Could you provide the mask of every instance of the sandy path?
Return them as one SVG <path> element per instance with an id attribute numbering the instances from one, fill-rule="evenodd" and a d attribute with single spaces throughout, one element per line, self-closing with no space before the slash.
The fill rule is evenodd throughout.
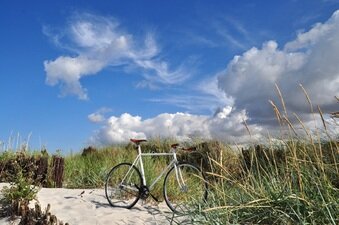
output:
<path id="1" fill-rule="evenodd" d="M 38 193 L 37 197 L 42 209 L 45 209 L 48 203 L 51 205 L 51 213 L 57 216 L 58 219 L 67 222 L 71 225 L 93 225 L 116 224 L 143 224 L 147 225 L 170 224 L 170 219 L 172 215 L 171 211 L 169 210 L 164 202 L 157 205 L 143 204 L 141 200 L 139 200 L 138 204 L 131 209 L 114 208 L 109 205 L 105 197 L 104 190 L 102 189 L 66 189 L 62 188 L 58 189 L 50 188 L 42 188 Z M 10 224 L 4 219 L 0 219 L 0 224 Z M 6 184 L 0 184 L 0 190 L 4 185 Z"/>

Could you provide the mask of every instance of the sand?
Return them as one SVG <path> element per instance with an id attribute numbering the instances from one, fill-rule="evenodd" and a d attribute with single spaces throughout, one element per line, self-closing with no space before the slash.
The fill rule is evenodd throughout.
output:
<path id="1" fill-rule="evenodd" d="M 47 208 L 47 204 L 51 204 L 51 213 L 57 216 L 58 219 L 67 222 L 71 225 L 84 225 L 129 224 L 142 224 L 146 225 L 171 224 L 171 218 L 173 214 L 164 202 L 157 204 L 154 201 L 144 205 L 141 200 L 131 209 L 116 208 L 110 206 L 105 197 L 104 189 L 69 189 L 61 188 L 57 189 L 53 188 L 41 188 L 37 195 L 37 199 L 43 209 Z M 0 219 L 0 224 L 11 224 L 6 218 Z M 0 189 L 7 184 L 0 183 Z"/>

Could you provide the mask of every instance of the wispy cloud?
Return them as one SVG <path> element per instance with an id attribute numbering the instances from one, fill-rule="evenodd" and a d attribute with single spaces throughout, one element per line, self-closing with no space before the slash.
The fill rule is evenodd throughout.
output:
<path id="1" fill-rule="evenodd" d="M 214 38 L 200 32 L 199 33 L 192 30 L 186 29 L 185 30 L 180 32 L 182 37 L 185 37 L 184 41 L 185 43 L 185 45 L 193 45 L 206 47 L 213 48 L 219 47 L 223 45 L 225 43 L 222 43 Z"/>
<path id="2" fill-rule="evenodd" d="M 183 109 L 187 112 L 192 113 L 197 113 L 206 112 L 214 114 L 220 107 L 233 106 L 233 101 L 232 97 L 228 97 L 225 92 L 218 87 L 218 79 L 219 73 L 214 76 L 200 81 L 193 84 L 192 87 L 185 87 L 186 91 L 181 95 L 178 88 L 176 94 L 168 95 L 161 97 L 153 98 L 148 101 L 164 104 L 174 105 Z M 187 94 L 188 91 L 191 94 Z"/>
<path id="3" fill-rule="evenodd" d="M 181 37 L 184 37 L 183 41 L 185 45 L 192 45 L 211 48 L 222 48 L 226 47 L 229 49 L 237 49 L 244 50 L 254 43 L 254 41 L 251 34 L 243 23 L 230 16 L 226 16 L 219 14 L 214 15 L 208 15 L 208 19 L 206 16 L 202 16 L 198 21 L 192 21 L 190 27 L 180 31 Z"/>
<path id="4" fill-rule="evenodd" d="M 60 56 L 53 60 L 48 60 L 44 61 L 44 65 L 46 73 L 46 83 L 53 86 L 59 84 L 61 89 L 61 95 L 75 94 L 81 99 L 87 99 L 88 95 L 86 89 L 82 87 L 80 81 L 83 76 L 94 75 L 107 67 L 122 66 L 132 68 L 142 72 L 144 79 L 143 83 L 150 86 L 164 84 L 168 85 L 180 83 L 184 81 L 190 77 L 190 73 L 183 64 L 178 68 L 174 68 L 170 69 L 169 62 L 159 59 L 160 51 L 152 33 L 147 33 L 143 39 L 132 34 L 124 31 L 116 19 L 86 13 L 74 15 L 64 29 L 56 31 L 45 26 L 44 33 L 49 36 L 56 45 L 71 51 L 76 56 Z"/>
<path id="5" fill-rule="evenodd" d="M 229 24 L 240 34 L 242 34 L 242 37 L 243 35 L 245 39 L 250 39 L 249 33 L 248 31 L 241 22 L 233 18 L 228 16 L 229 17 L 223 17 L 225 21 Z"/>
<path id="6" fill-rule="evenodd" d="M 242 50 L 246 49 L 249 45 L 253 43 L 253 41 L 250 34 L 243 24 L 239 21 L 229 16 L 225 17 L 226 16 L 222 16 L 218 15 L 215 19 L 211 21 L 212 26 L 216 33 L 221 37 L 231 46 L 234 48 L 238 48 Z"/>
<path id="7" fill-rule="evenodd" d="M 232 46 L 237 48 L 244 49 L 246 48 L 246 45 L 240 40 L 236 37 L 231 34 L 228 30 L 222 27 L 220 27 L 217 29 L 217 33 L 221 36 Z"/>
<path id="8" fill-rule="evenodd" d="M 168 63 L 160 61 L 152 60 L 135 60 L 135 63 L 142 68 L 146 70 L 150 70 L 154 72 L 153 75 L 147 74 L 144 75 L 145 78 L 147 83 L 152 83 L 171 84 L 179 84 L 186 80 L 190 74 L 190 73 L 183 65 L 173 71 L 169 69 Z"/>
<path id="9" fill-rule="evenodd" d="M 173 105 L 183 109 L 183 111 L 185 111 L 191 113 L 197 113 L 206 112 L 211 113 L 213 114 L 217 108 L 224 104 L 220 104 L 222 101 L 218 99 L 213 96 L 205 95 L 200 94 L 202 93 L 198 93 L 194 95 L 186 95 L 188 94 L 180 95 L 168 95 L 158 98 L 153 98 L 148 101 L 156 102 L 162 104 L 164 104 Z"/>

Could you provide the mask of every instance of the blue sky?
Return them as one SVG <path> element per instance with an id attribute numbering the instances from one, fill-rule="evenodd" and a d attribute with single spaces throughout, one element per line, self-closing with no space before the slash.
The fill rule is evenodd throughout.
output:
<path id="1" fill-rule="evenodd" d="M 306 123 L 310 120 L 309 107 L 304 105 L 305 100 L 298 84 L 303 84 L 316 104 L 329 112 L 338 107 L 332 97 L 339 94 L 339 69 L 337 63 L 339 48 L 339 12 L 339 1 L 332 0 L 250 1 L 53 1 L 11 1 L 3 0 L 0 9 L 1 44 L 0 59 L 0 138 L 3 147 L 19 135 L 22 143 L 29 137 L 31 148 L 38 148 L 42 145 L 53 151 L 57 149 L 77 151 L 90 144 L 101 145 L 125 142 L 128 138 L 173 137 L 183 140 L 194 137 L 215 138 L 238 143 L 244 142 L 249 139 L 242 122 L 246 121 L 255 136 L 259 138 L 268 131 L 276 128 L 273 111 L 267 100 L 276 100 L 275 83 L 279 85 L 290 109 L 300 115 Z"/>

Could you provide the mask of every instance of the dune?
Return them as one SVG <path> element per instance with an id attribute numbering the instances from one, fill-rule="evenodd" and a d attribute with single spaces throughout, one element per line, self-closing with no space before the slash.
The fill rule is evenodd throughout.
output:
<path id="1" fill-rule="evenodd" d="M 67 222 L 71 225 L 88 225 L 119 224 L 141 224 L 148 225 L 171 224 L 172 213 L 164 202 L 157 204 L 154 201 L 143 205 L 143 201 L 139 200 L 138 204 L 131 209 L 127 209 L 111 207 L 105 198 L 104 189 L 76 189 L 54 188 L 41 188 L 37 195 L 37 200 L 40 204 L 42 209 L 45 209 L 49 203 L 51 206 L 50 212 L 55 215 L 57 218 L 65 223 Z M 0 219 L 0 224 L 12 224 L 5 218 Z M 0 184 L 0 190 L 4 186 L 9 184 Z M 34 202 L 30 203 L 33 207 Z"/>

